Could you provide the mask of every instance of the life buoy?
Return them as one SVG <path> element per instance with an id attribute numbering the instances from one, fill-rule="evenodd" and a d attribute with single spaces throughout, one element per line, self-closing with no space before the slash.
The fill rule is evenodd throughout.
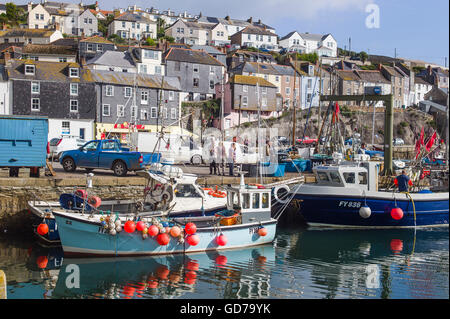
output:
<path id="1" fill-rule="evenodd" d="M 86 190 L 81 189 L 77 189 L 79 190 L 76 190 L 74 194 L 79 197 L 83 199 L 86 199 L 88 195 Z"/>
<path id="2" fill-rule="evenodd" d="M 287 195 L 290 191 L 290 188 L 286 185 L 279 185 L 281 186 L 276 186 L 273 190 L 273 194 L 276 201 L 282 204 L 284 204 L 288 203 L 289 200 Z M 283 193 L 279 193 L 280 190 L 284 190 L 284 192 Z M 281 196 L 285 191 L 285 194 L 282 199 Z"/>
<path id="3" fill-rule="evenodd" d="M 247 185 L 252 186 L 258 189 L 265 189 L 265 186 L 261 184 L 251 183 Z"/>
<path id="4" fill-rule="evenodd" d="M 207 191 L 211 191 L 214 189 L 210 188 L 202 188 L 202 190 Z"/>
<path id="5" fill-rule="evenodd" d="M 96 196 L 91 196 L 93 197 L 89 197 L 88 202 L 90 205 L 96 208 L 97 208 L 101 205 L 101 201 L 100 197 Z"/>
<path id="6" fill-rule="evenodd" d="M 226 192 L 216 190 L 212 190 L 208 192 L 208 194 L 214 197 L 219 198 L 225 198 L 226 196 Z"/>

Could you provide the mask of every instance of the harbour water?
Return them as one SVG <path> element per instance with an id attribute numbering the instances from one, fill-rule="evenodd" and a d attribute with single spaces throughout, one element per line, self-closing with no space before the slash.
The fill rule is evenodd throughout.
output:
<path id="1" fill-rule="evenodd" d="M 0 269 L 6 274 L 8 299 L 33 299 L 90 298 L 122 299 L 126 298 L 141 299 L 181 298 L 186 299 L 237 299 L 241 298 L 262 299 L 449 299 L 449 231 L 447 227 L 443 228 L 410 230 L 320 230 L 300 228 L 291 229 L 278 227 L 274 244 L 246 249 L 188 255 L 177 255 L 157 257 L 82 259 L 66 259 L 60 247 L 46 248 L 38 245 L 34 238 L 25 239 L 2 235 L 0 239 Z"/>

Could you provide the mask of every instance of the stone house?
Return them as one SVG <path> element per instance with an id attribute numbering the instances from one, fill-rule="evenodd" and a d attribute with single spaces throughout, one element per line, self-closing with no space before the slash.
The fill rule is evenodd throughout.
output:
<path id="1" fill-rule="evenodd" d="M 179 19 L 165 30 L 165 34 L 174 38 L 176 42 L 183 43 L 190 45 L 214 45 L 218 46 L 230 43 L 227 30 L 226 30 L 225 26 L 219 23 L 215 24 L 207 24 L 181 20 L 183 19 Z"/>
<path id="2" fill-rule="evenodd" d="M 80 60 L 86 61 L 91 59 L 97 56 L 102 54 L 107 51 L 115 51 L 115 44 L 103 37 L 97 36 L 93 36 L 86 38 L 80 39 L 78 43 L 78 48 Z"/>
<path id="3" fill-rule="evenodd" d="M 380 64 L 379 69 L 383 76 L 388 79 L 391 83 L 391 92 L 394 96 L 394 107 L 397 108 L 405 107 L 404 98 L 405 82 L 404 75 L 397 70 L 397 69 L 393 67 Z"/>
<path id="4" fill-rule="evenodd" d="M 250 62 L 267 63 L 276 64 L 277 62 L 271 54 L 263 52 L 258 52 L 243 50 L 238 50 L 231 51 L 227 54 L 226 63 L 228 69 L 232 69 L 244 62 Z"/>
<path id="5" fill-rule="evenodd" d="M 117 15 L 114 19 L 108 26 L 108 35 L 116 34 L 125 39 L 135 39 L 139 40 L 148 38 L 149 37 L 153 39 L 157 39 L 157 23 L 149 19 L 138 14 L 133 13 L 129 12 L 124 12 L 124 13 Z"/>

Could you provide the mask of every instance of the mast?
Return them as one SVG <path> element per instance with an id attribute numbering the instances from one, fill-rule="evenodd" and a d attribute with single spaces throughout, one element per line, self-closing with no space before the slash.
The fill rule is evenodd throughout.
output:
<path id="1" fill-rule="evenodd" d="M 294 93 L 293 110 L 293 119 L 292 138 L 292 146 L 295 146 L 295 136 L 296 118 L 296 96 Z M 295 52 L 294 71 L 295 71 L 294 76 L 294 89 L 295 91 L 296 83 L 296 77 L 297 69 L 296 71 L 297 63 L 297 52 Z M 300 78 L 299 81 L 300 83 Z"/>

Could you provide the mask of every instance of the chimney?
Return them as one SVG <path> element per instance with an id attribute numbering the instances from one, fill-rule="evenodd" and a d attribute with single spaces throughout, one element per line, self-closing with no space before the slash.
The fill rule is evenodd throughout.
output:
<path id="1" fill-rule="evenodd" d="M 27 12 L 30 12 L 32 10 L 33 2 L 29 2 L 27 5 Z"/>
<path id="2" fill-rule="evenodd" d="M 253 20 L 251 16 L 247 21 L 248 22 L 252 24 L 253 22 Z"/>
<path id="3" fill-rule="evenodd" d="M 114 9 L 113 11 L 114 17 L 115 18 L 119 16 L 120 15 L 120 11 L 118 9 Z"/>
<path id="4" fill-rule="evenodd" d="M 11 59 L 11 55 L 9 51 L 10 50 L 6 50 L 4 53 L 4 60 L 5 64 Z"/>
<path id="5" fill-rule="evenodd" d="M 2 26 L 2 30 L 7 30 L 7 26 L 5 22 L 3 22 Z"/>
<path id="6" fill-rule="evenodd" d="M 378 71 L 381 71 L 382 67 L 381 63 L 379 63 L 377 67 Z"/>
<path id="7" fill-rule="evenodd" d="M 427 75 L 430 76 L 432 75 L 432 70 L 431 65 L 428 65 L 427 68 Z"/>
<path id="8" fill-rule="evenodd" d="M 258 22 L 258 24 L 261 24 L 261 19 L 259 19 Z"/>
<path id="9" fill-rule="evenodd" d="M 98 12 L 99 10 L 98 1 L 96 1 L 95 4 L 95 11 Z"/>
<path id="10" fill-rule="evenodd" d="M 228 15 L 224 18 L 228 21 L 230 21 L 230 17 Z"/>

